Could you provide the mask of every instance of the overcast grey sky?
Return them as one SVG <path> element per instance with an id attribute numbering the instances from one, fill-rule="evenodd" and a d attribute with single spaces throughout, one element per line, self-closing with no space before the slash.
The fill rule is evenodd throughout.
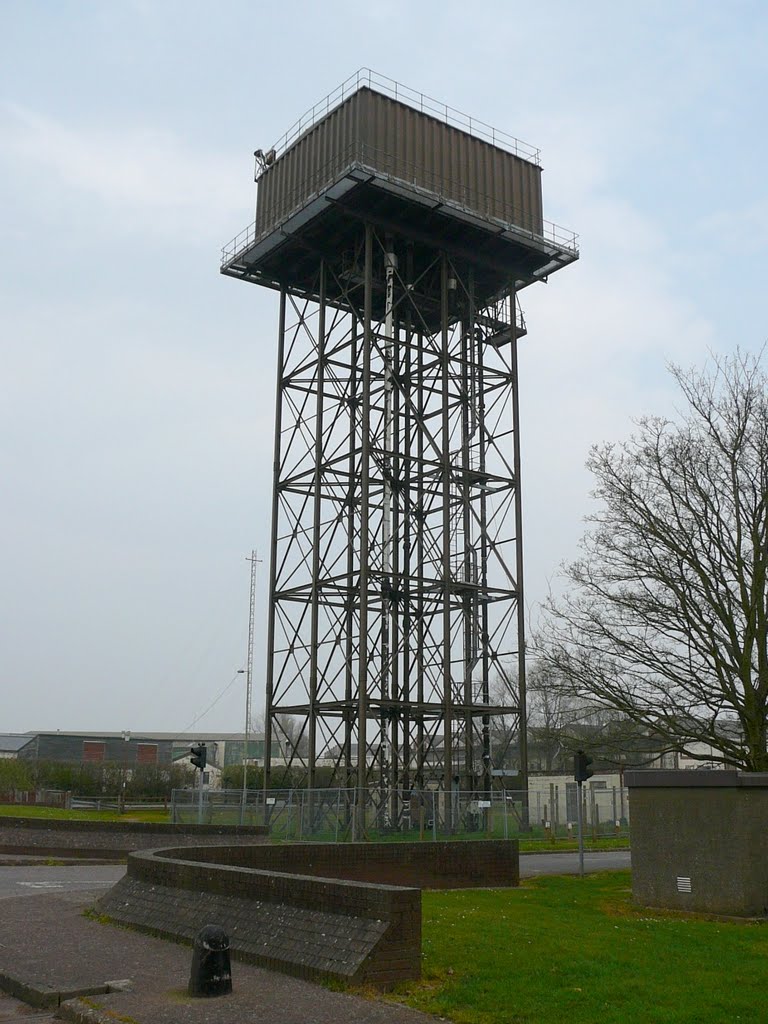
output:
<path id="1" fill-rule="evenodd" d="M 200 2 L 159 0 L 0 0 L 0 467 L 3 495 L 0 517 L 0 732 L 34 729 L 183 730 L 232 680 L 246 653 L 249 550 L 268 551 L 277 296 L 218 275 L 218 248 L 253 219 L 252 151 L 271 144 L 309 107 L 360 66 L 369 66 L 542 148 L 546 217 L 581 233 L 582 261 L 522 296 L 530 332 L 521 345 L 527 588 L 530 615 L 582 534 L 591 483 L 582 466 L 590 443 L 627 434 L 631 416 L 674 409 L 664 360 L 701 364 L 709 351 L 758 350 L 766 339 L 765 267 L 768 244 L 765 119 L 768 84 L 768 8 L 763 2 L 482 2 Z M 240 730 L 244 697 L 240 675 L 199 724 L 212 730 Z M 260 574 L 254 703 L 262 704 L 267 565 Z"/>

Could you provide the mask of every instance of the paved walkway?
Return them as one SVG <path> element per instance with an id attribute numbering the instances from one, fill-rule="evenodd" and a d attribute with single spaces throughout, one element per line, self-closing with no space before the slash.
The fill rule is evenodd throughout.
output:
<path id="1" fill-rule="evenodd" d="M 233 995 L 212 1000 L 191 1000 L 186 994 L 191 956 L 190 948 L 103 923 L 83 915 L 124 868 L 97 868 L 82 863 L 76 867 L 38 867 L 32 872 L 6 867 L 4 874 L 9 883 L 0 893 L 0 986 L 19 994 L 26 985 L 25 999 L 47 998 L 50 1004 L 63 999 L 60 1013 L 71 1020 L 93 1024 L 114 1024 L 117 1019 L 131 1020 L 135 1024 L 344 1024 L 434 1024 L 434 1019 L 401 1006 L 328 991 L 323 987 L 233 961 Z M 525 876 L 576 871 L 576 854 L 521 856 L 521 873 Z M 0 1024 L 53 1019 L 50 1011 L 37 1010 L 0 992 Z M 608 854 L 587 854 L 586 870 L 608 870 L 629 866 L 629 852 L 618 851 Z M 10 885 L 16 873 L 35 879 L 39 870 L 41 880 Z M 107 991 L 110 982 L 117 983 L 131 982 L 127 991 Z M 56 891 L 58 877 L 67 888 Z M 25 896 L 13 895 L 23 885 Z M 110 880 L 100 881 L 106 871 Z"/>
<path id="2" fill-rule="evenodd" d="M 6 996 L 0 991 L 0 1024 L 32 1024 L 32 1022 L 51 1022 L 55 1019 L 51 1012 L 35 1010 L 27 1004 L 20 1002 L 14 998 Z"/>
<path id="3" fill-rule="evenodd" d="M 100 1024 L 128 1019 L 137 1024 L 303 1024 L 434 1024 L 434 1019 L 401 1006 L 335 992 L 313 984 L 233 961 L 233 995 L 210 1000 L 189 998 L 186 994 L 192 949 L 86 918 L 82 911 L 94 903 L 103 890 L 96 891 L 7 898 L 3 900 L 0 921 L 0 980 L 5 988 L 15 984 L 64 999 L 60 1012 L 71 1020 Z M 108 983 L 130 980 L 131 990 L 104 992 Z M 82 998 L 66 998 L 79 991 L 92 992 Z M 0 1022 L 18 1019 L 0 1016 Z M 36 1011 L 27 1010 L 25 1021 Z"/>

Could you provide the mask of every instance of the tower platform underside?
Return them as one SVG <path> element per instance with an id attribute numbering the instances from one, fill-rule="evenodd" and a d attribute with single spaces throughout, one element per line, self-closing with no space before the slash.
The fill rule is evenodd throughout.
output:
<path id="1" fill-rule="evenodd" d="M 541 280 L 579 258 L 571 237 L 560 241 L 462 207 L 457 203 L 355 163 L 309 202 L 285 218 L 275 229 L 256 234 L 255 229 L 246 230 L 235 249 L 226 251 L 222 267 L 223 274 L 277 289 L 289 282 L 292 292 L 317 300 L 316 269 L 318 259 L 343 272 L 344 257 L 358 245 L 362 222 L 370 223 L 381 233 L 407 237 L 413 249 L 415 280 L 437 251 L 448 252 L 457 263 L 473 266 L 478 307 L 507 291 L 513 281 L 516 291 Z M 373 313 L 383 315 L 384 292 L 381 282 L 373 291 Z M 326 301 L 333 303 L 340 297 L 343 287 L 330 281 Z M 423 311 L 429 323 L 435 327 L 438 311 L 434 303 Z"/>

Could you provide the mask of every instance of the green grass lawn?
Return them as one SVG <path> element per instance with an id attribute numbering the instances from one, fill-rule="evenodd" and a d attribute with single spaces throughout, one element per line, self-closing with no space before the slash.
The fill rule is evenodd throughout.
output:
<path id="1" fill-rule="evenodd" d="M 542 840 L 519 838 L 519 849 L 521 853 L 542 852 L 569 852 L 578 850 L 578 840 L 559 839 L 554 843 L 548 840 Z M 606 836 L 597 838 L 585 837 L 584 848 L 589 851 L 604 851 L 630 848 L 630 842 L 628 834 L 621 836 Z"/>
<path id="2" fill-rule="evenodd" d="M 392 995 L 397 1001 L 461 1024 L 706 1024 L 768 1021 L 768 928 L 755 924 L 722 922 L 650 911 L 631 904 L 629 872 L 615 872 L 578 878 L 561 876 L 536 879 L 515 890 L 470 890 L 423 893 L 423 980 L 399 985 Z"/>
<path id="3" fill-rule="evenodd" d="M 116 811 L 83 809 L 67 810 L 56 808 L 18 805 L 0 805 L 0 816 L 54 819 L 63 820 L 118 821 L 169 823 L 169 813 L 161 810 L 130 811 L 120 815 Z M 548 839 L 520 838 L 520 852 L 535 852 L 570 851 L 578 849 L 575 840 L 558 839 L 554 844 Z M 629 848 L 628 836 L 609 836 L 596 839 L 585 838 L 585 849 L 594 851 Z M 418 841 L 418 832 L 405 832 L 389 834 L 371 832 L 368 837 L 370 841 Z M 301 837 L 306 841 L 331 842 L 337 839 L 335 829 L 329 831 Z M 234 808 L 230 814 L 217 814 L 216 824 L 240 824 L 239 808 Z M 486 835 L 480 832 L 462 834 L 452 837 L 454 841 L 486 839 Z M 289 839 L 278 830 L 272 836 L 273 841 L 282 842 Z M 187 824 L 194 825 L 197 821 L 194 811 L 187 816 Z M 424 842 L 429 842 L 433 839 L 431 831 L 425 834 Z M 345 838 L 343 830 L 339 830 L 338 837 L 342 842 Z M 294 842 L 298 837 L 297 832 L 289 837 Z M 438 834 L 438 839 L 442 840 L 447 837 Z M 246 824 L 254 823 L 247 819 Z"/>
<path id="4" fill-rule="evenodd" d="M 510 836 L 519 839 L 519 853 L 552 852 L 570 852 L 579 850 L 577 840 L 559 839 L 554 842 L 548 839 L 543 839 Z M 273 830 L 271 834 L 272 841 L 277 843 L 302 841 L 307 842 L 337 842 L 335 831 L 323 831 L 299 836 L 298 832 L 287 833 L 278 829 Z M 584 845 L 586 851 L 605 851 L 630 848 L 629 835 L 616 836 L 586 837 Z M 423 840 L 419 840 L 419 832 L 379 833 L 369 829 L 366 833 L 366 842 L 434 842 L 432 831 L 426 833 Z M 437 841 L 482 841 L 488 838 L 500 839 L 504 837 L 497 836 L 489 837 L 482 833 L 461 833 L 449 836 L 437 832 Z M 349 834 L 339 829 L 338 841 L 345 842 L 350 840 Z"/>
<path id="5" fill-rule="evenodd" d="M 102 811 L 84 809 L 66 810 L 58 808 L 18 805 L 0 805 L 0 816 L 65 820 L 114 821 L 125 821 L 163 823 L 169 823 L 169 813 L 162 810 L 131 811 L 121 815 L 115 811 L 101 810 Z"/>

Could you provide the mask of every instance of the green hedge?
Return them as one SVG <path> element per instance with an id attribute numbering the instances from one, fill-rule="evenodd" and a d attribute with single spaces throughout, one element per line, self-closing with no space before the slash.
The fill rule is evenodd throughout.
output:
<path id="1" fill-rule="evenodd" d="M 149 798 L 163 799 L 170 796 L 172 789 L 184 787 L 193 781 L 194 771 L 187 766 L 139 765 L 128 769 L 120 765 L 88 763 L 32 762 L 13 759 L 0 759 L 0 791 L 47 789 L 68 791 L 81 796 L 115 796 L 121 793 L 128 799 Z"/>

